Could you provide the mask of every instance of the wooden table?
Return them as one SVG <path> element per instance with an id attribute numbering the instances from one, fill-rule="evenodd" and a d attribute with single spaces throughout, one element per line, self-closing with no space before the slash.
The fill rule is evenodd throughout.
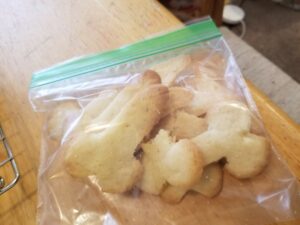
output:
<path id="1" fill-rule="evenodd" d="M 69 0 L 40 1 L 32 0 L 24 1 L 12 0 L 10 1 L 0 1 L 0 114 L 0 120 L 12 147 L 21 173 L 21 178 L 18 184 L 8 192 L 0 197 L 0 224 L 10 225 L 35 224 L 37 195 L 36 187 L 42 122 L 42 116 L 32 111 L 27 95 L 32 72 L 43 68 L 71 57 L 107 50 L 144 38 L 149 35 L 169 29 L 180 24 L 174 16 L 154 0 L 126 0 L 122 1 L 104 0 L 73 1 Z M 287 161 L 291 169 L 299 179 L 300 175 L 300 128 L 265 96 L 250 84 L 250 88 L 259 108 L 266 127 L 275 145 Z"/>

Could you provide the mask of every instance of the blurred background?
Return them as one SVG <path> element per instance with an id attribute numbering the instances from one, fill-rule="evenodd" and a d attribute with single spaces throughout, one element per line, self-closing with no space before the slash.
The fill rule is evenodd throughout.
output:
<path id="1" fill-rule="evenodd" d="M 208 14 L 212 16 L 216 23 L 220 26 L 225 26 L 262 54 L 264 56 L 270 60 L 284 71 L 297 82 L 300 83 L 300 0 L 226 0 L 160 0 L 162 4 L 170 10 L 181 20 L 185 22 L 195 19 Z M 233 5 L 240 9 L 225 7 Z M 241 22 L 237 21 L 241 17 Z M 237 22 L 231 21 L 236 19 Z"/>

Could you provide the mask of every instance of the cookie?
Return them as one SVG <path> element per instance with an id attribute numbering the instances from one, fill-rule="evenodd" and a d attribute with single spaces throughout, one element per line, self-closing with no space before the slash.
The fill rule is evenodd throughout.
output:
<path id="1" fill-rule="evenodd" d="M 116 117 L 112 119 L 107 128 L 100 132 L 96 130 L 91 130 L 88 132 L 83 132 L 74 137 L 65 147 L 65 167 L 69 174 L 76 177 L 85 177 L 93 175 L 95 176 L 103 192 L 120 193 L 130 190 L 139 177 L 142 171 L 142 166 L 139 160 L 135 159 L 134 152 L 143 139 L 151 130 L 154 125 L 158 122 L 165 107 L 165 103 L 168 99 L 168 92 L 167 88 L 161 85 L 151 85 L 136 95 L 126 104 L 120 105 L 120 112 Z"/>
<path id="2" fill-rule="evenodd" d="M 237 100 L 240 98 L 235 93 L 231 91 L 222 84 L 210 78 L 196 76 L 186 79 L 184 82 L 187 87 L 192 91 L 194 95 L 193 100 L 183 109 L 186 111 L 197 116 L 203 115 L 212 107 L 217 103 L 229 100 Z"/>
<path id="3" fill-rule="evenodd" d="M 209 130 L 192 139 L 199 147 L 203 153 L 204 159 L 206 165 L 224 158 L 226 161 L 225 168 L 229 173 L 238 178 L 250 178 L 259 174 L 264 168 L 267 165 L 270 148 L 267 138 L 250 133 L 250 126 L 251 116 L 241 103 L 239 107 L 229 102 L 229 104 L 223 103 L 215 108 L 208 112 L 208 129 Z"/>
<path id="4" fill-rule="evenodd" d="M 170 134 L 178 139 L 189 139 L 195 137 L 201 133 L 207 130 L 207 123 L 205 119 L 196 116 L 188 113 L 184 111 L 179 110 L 171 114 L 163 119 L 162 120 L 159 125 L 160 129 L 164 129 L 170 131 Z"/>
<path id="5" fill-rule="evenodd" d="M 223 182 L 223 173 L 222 166 L 218 163 L 213 163 L 204 167 L 203 172 L 203 173 L 200 180 L 192 187 L 192 190 L 205 196 L 205 197 L 209 197 L 211 198 L 215 196 L 221 191 Z"/>
<path id="6" fill-rule="evenodd" d="M 190 56 L 186 55 L 181 55 L 174 57 L 167 60 L 163 62 L 157 64 L 151 67 L 151 70 L 153 70 L 159 74 L 161 78 L 163 84 L 167 86 L 171 86 L 174 82 L 179 73 L 185 69 L 189 64 L 191 61 Z"/>
<path id="7" fill-rule="evenodd" d="M 177 142 L 170 136 L 169 132 L 161 129 L 155 138 L 146 143 L 142 144 L 143 154 L 142 162 L 144 167 L 144 172 L 139 187 L 145 192 L 153 194 L 160 194 L 167 183 L 182 188 L 188 188 L 194 185 L 201 176 L 202 173 L 203 161 L 201 153 L 196 145 L 188 139 L 183 139 Z"/>
<path id="8" fill-rule="evenodd" d="M 71 125 L 80 114 L 80 107 L 76 101 L 62 101 L 64 102 L 57 103 L 54 107 L 54 108 L 50 113 L 47 118 L 47 124 L 46 128 L 47 134 L 50 138 L 56 141 L 60 142 L 60 141 Z"/>

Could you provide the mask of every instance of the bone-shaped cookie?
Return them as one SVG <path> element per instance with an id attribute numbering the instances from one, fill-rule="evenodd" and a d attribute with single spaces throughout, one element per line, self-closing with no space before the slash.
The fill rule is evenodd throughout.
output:
<path id="1" fill-rule="evenodd" d="M 239 97 L 222 84 L 208 77 L 195 75 L 194 77 L 189 77 L 183 81 L 186 87 L 193 91 L 194 97 L 192 101 L 185 107 L 185 111 L 186 111 L 197 116 L 200 116 L 206 113 L 211 107 L 220 102 L 227 100 L 234 100 L 239 99 Z"/>
<path id="2" fill-rule="evenodd" d="M 158 122 L 165 107 L 165 103 L 168 99 L 168 92 L 167 88 L 161 85 L 151 85 L 142 91 L 137 93 L 127 104 L 119 106 L 119 112 L 115 118 L 113 118 L 105 129 L 95 127 L 79 134 L 72 139 L 65 147 L 66 154 L 65 159 L 66 170 L 72 175 L 76 177 L 85 177 L 94 175 L 103 191 L 108 192 L 123 192 L 129 190 L 134 184 L 140 175 L 142 170 L 141 162 L 134 157 L 134 153 L 136 149 L 145 136 L 149 133 L 154 125 Z"/>
<path id="3" fill-rule="evenodd" d="M 222 188 L 223 178 L 223 171 L 221 165 L 218 163 L 212 163 L 212 164 L 205 166 L 202 173 L 201 177 L 194 186 L 188 189 L 186 188 L 174 187 L 176 186 L 169 185 L 165 188 L 161 194 L 161 197 L 166 201 L 172 203 L 177 203 L 181 201 L 181 200 L 188 191 L 194 191 L 206 197 L 210 197 L 211 198 L 215 196 L 220 192 Z"/>
<path id="4" fill-rule="evenodd" d="M 139 186 L 145 192 L 158 195 L 163 189 L 165 185 L 169 184 L 183 188 L 188 188 L 194 185 L 199 180 L 202 173 L 203 162 L 201 153 L 196 145 L 188 139 L 183 139 L 177 142 L 170 136 L 168 132 L 161 129 L 155 138 L 146 143 L 142 144 L 143 154 L 142 162 L 144 170 Z"/>
<path id="5" fill-rule="evenodd" d="M 74 121 L 80 114 L 80 108 L 77 102 L 75 101 L 67 101 L 59 103 L 58 103 L 51 112 L 51 113 L 47 118 L 47 125 L 46 129 L 50 138 L 55 140 L 60 142 L 62 138 L 68 129 L 70 125 L 70 121 Z"/>
<path id="6" fill-rule="evenodd" d="M 163 84 L 167 86 L 169 86 L 173 84 L 175 80 L 179 73 L 185 69 L 189 64 L 191 60 L 189 55 L 180 55 L 175 57 L 174 57 L 162 62 L 155 65 L 151 67 L 151 70 L 153 70 L 157 72 L 160 76 Z"/>
<path id="7" fill-rule="evenodd" d="M 224 158 L 226 159 L 225 169 L 234 176 L 238 178 L 250 178 L 260 173 L 266 165 L 268 161 L 269 149 L 269 144 L 265 137 L 260 136 L 250 133 L 251 121 L 251 115 L 249 110 L 242 102 L 225 102 L 218 105 L 213 109 L 209 111 L 207 116 L 208 120 L 208 130 L 193 139 L 193 140 L 200 148 L 204 156 L 204 160 L 206 165 Z"/>
<path id="8" fill-rule="evenodd" d="M 127 103 L 136 95 L 146 87 L 155 84 L 160 84 L 161 82 L 159 75 L 153 71 L 147 69 L 138 79 L 136 83 L 130 84 L 125 87 L 115 96 L 110 97 L 110 96 L 105 97 L 101 96 L 101 95 L 89 103 L 83 110 L 82 116 L 76 128 L 83 129 L 92 129 L 93 126 L 107 125 L 115 116 L 117 116 L 123 106 Z"/>
<path id="9" fill-rule="evenodd" d="M 183 139 L 187 138 L 187 139 L 196 137 L 198 135 L 203 132 L 207 129 L 207 123 L 205 119 L 196 116 L 188 113 L 184 111 L 179 110 L 175 112 L 162 119 L 162 120 L 158 125 L 160 129 L 164 129 L 170 131 L 170 134 L 178 139 Z"/>

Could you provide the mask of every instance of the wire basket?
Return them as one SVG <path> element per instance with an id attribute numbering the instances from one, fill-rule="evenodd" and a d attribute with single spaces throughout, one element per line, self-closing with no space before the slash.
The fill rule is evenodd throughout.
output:
<path id="1" fill-rule="evenodd" d="M 13 175 L 10 178 L 8 183 L 6 183 L 6 177 L 1 174 L 2 173 L 1 171 L 3 170 L 0 170 L 0 195 L 4 194 L 6 192 L 14 186 L 18 181 L 20 177 L 20 176 L 17 165 L 14 158 L 12 151 L 8 143 L 7 139 L 1 126 L 1 123 L 0 126 L 0 143 L 2 146 L 1 151 L 5 151 L 0 153 L 2 154 L 3 153 L 6 157 L 4 160 L 0 161 L 0 169 L 3 168 L 9 164 L 10 164 L 12 172 Z"/>

